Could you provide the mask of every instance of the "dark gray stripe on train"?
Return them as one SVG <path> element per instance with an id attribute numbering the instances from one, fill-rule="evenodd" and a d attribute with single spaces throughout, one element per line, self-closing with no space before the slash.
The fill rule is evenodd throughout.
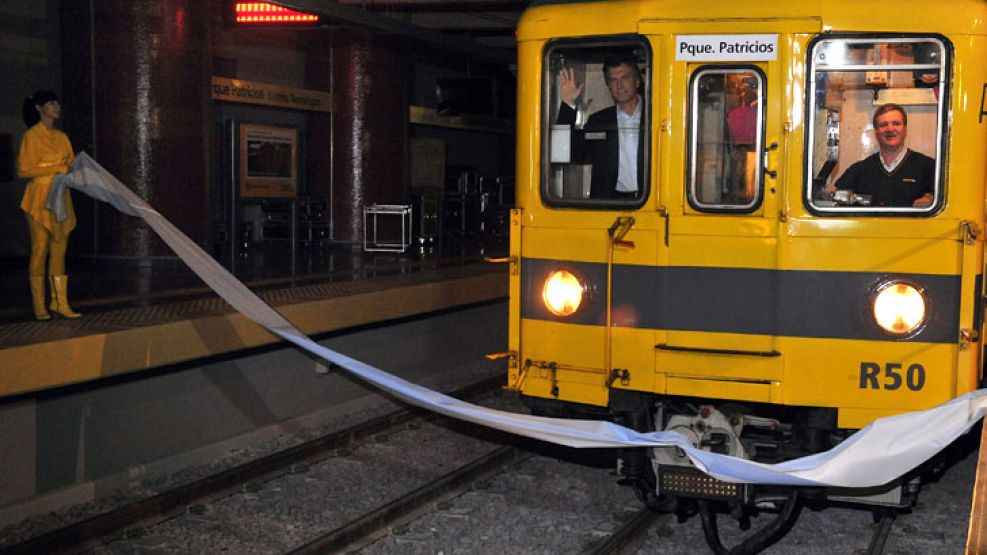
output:
<path id="1" fill-rule="evenodd" d="M 952 343 L 958 340 L 960 276 L 854 272 L 797 271 L 696 267 L 652 267 L 629 265 L 614 265 L 613 320 L 615 326 L 659 329 L 805 337 L 888 340 L 875 325 L 869 312 L 869 295 L 875 286 L 886 278 L 902 278 L 924 289 L 929 303 L 930 320 L 919 334 L 906 340 L 936 343 Z M 522 316 L 526 318 L 594 325 L 605 324 L 606 288 L 606 264 L 524 258 L 522 262 Z M 548 312 L 542 301 L 542 286 L 550 271 L 565 267 L 592 284 L 591 296 L 583 310 L 570 318 L 559 318 Z"/>

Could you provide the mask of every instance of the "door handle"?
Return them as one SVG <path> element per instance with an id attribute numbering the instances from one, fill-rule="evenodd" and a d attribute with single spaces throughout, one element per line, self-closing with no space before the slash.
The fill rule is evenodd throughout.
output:
<path id="1" fill-rule="evenodd" d="M 777 170 L 768 169 L 769 159 L 769 153 L 779 150 L 779 142 L 772 142 L 772 144 L 764 149 L 763 153 L 762 162 L 762 166 L 764 173 L 773 179 L 777 178 Z"/>

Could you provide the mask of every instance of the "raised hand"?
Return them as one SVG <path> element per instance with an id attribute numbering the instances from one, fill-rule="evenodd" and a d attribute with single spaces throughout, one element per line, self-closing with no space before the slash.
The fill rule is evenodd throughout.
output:
<path id="1" fill-rule="evenodd" d="M 559 83 L 561 100 L 570 106 L 574 106 L 578 97 L 581 93 L 584 85 L 575 83 L 575 74 L 573 68 L 563 68 L 559 71 L 557 79 Z"/>

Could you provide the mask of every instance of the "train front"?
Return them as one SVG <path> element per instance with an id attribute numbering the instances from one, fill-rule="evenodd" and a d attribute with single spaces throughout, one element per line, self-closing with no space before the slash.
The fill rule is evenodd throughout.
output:
<path id="1" fill-rule="evenodd" d="M 933 406 L 976 388 L 981 376 L 984 191 L 987 136 L 982 121 L 987 70 L 978 60 L 987 46 L 970 21 L 985 7 L 968 2 L 936 19 L 938 28 L 900 18 L 881 30 L 847 3 L 832 3 L 833 14 L 817 14 L 818 3 L 797 1 L 752 20 L 731 3 L 711 2 L 709 18 L 701 21 L 674 2 L 597 2 L 542 6 L 528 10 L 519 28 L 518 191 L 511 232 L 510 388 L 518 390 L 536 414 L 609 419 L 638 430 L 677 430 L 702 449 L 772 463 L 826 450 L 876 418 Z M 741 517 L 765 506 L 784 513 L 790 493 L 777 488 L 719 482 L 695 470 L 681 452 L 663 448 L 623 450 L 619 470 L 644 501 L 656 507 L 683 510 L 713 501 Z M 871 492 L 830 490 L 820 495 L 877 506 L 908 507 L 918 487 L 912 475 Z"/>

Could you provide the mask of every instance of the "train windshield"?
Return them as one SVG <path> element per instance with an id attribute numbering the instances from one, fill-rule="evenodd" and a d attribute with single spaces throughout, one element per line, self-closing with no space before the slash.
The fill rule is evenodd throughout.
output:
<path id="1" fill-rule="evenodd" d="M 947 60 L 948 51 L 943 39 L 931 37 L 863 38 L 859 37 L 828 38 L 815 42 L 810 50 L 809 107 L 807 125 L 807 181 L 805 196 L 809 208 L 819 214 L 928 215 L 942 205 L 942 170 Z"/>
<path id="2" fill-rule="evenodd" d="M 542 178 L 542 197 L 549 206 L 576 206 L 586 208 L 628 208 L 642 205 L 649 189 L 648 144 L 650 135 L 650 79 L 651 53 L 642 37 L 632 37 L 605 41 L 581 42 L 566 41 L 549 45 L 546 50 L 543 80 L 545 109 Z"/>

